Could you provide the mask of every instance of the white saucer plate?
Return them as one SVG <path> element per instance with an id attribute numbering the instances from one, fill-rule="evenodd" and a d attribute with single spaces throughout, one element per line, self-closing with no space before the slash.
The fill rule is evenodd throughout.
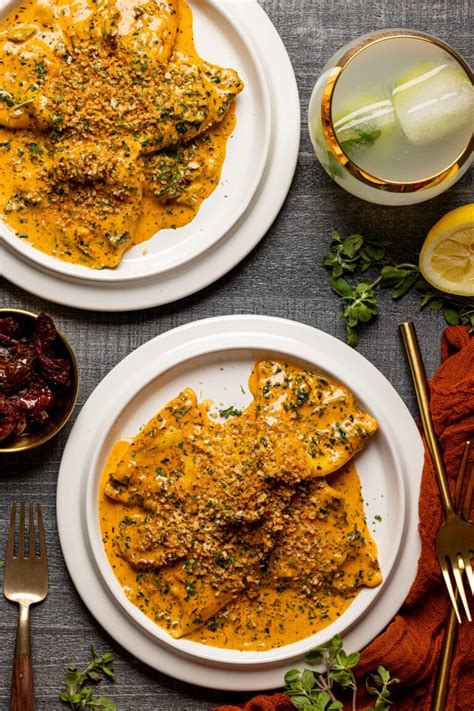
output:
<path id="1" fill-rule="evenodd" d="M 348 651 L 359 650 L 384 628 L 403 603 L 415 574 L 419 550 L 417 503 L 423 456 L 421 441 L 414 422 L 400 398 L 382 374 L 363 357 L 333 337 L 301 324 L 267 317 L 233 316 L 196 322 L 165 333 L 136 350 L 113 369 L 92 394 L 75 423 L 63 455 L 58 482 L 58 525 L 64 556 L 72 578 L 86 606 L 109 633 L 130 652 L 154 668 L 188 682 L 223 689 L 256 690 L 281 686 L 285 669 L 295 665 L 310 648 L 325 642 L 336 632 L 342 633 Z M 98 483 L 104 460 L 114 440 L 132 434 L 183 387 L 193 386 L 199 398 L 211 398 L 219 405 L 245 405 L 249 398 L 246 382 L 253 363 L 264 354 L 284 356 L 322 370 L 349 386 L 363 406 L 379 420 L 380 431 L 356 461 L 362 482 L 368 524 L 377 543 L 384 582 L 379 588 L 363 590 L 346 612 L 334 624 L 310 638 L 269 652 L 241 652 L 217 649 L 186 640 L 173 640 L 127 600 L 104 555 L 96 511 Z"/>
<path id="2" fill-rule="evenodd" d="M 4 223 L 0 221 L 0 236 L 3 242 L 1 260 L 3 275 L 16 284 L 38 295 L 63 304 L 80 308 L 121 311 L 145 308 L 173 301 L 197 290 L 218 278 L 242 259 L 263 236 L 278 212 L 289 188 L 295 167 L 299 143 L 299 104 L 294 75 L 287 54 L 271 22 L 254 0 L 240 0 L 229 2 L 190 0 L 194 16 L 196 45 L 202 56 L 212 62 L 237 68 L 246 87 L 237 100 L 237 126 L 229 141 L 220 184 L 204 203 L 195 219 L 188 225 L 177 230 L 164 230 L 128 251 L 117 269 L 93 270 L 83 266 L 65 263 L 36 249 L 27 242 L 18 239 Z M 10 2 L 0 1 L 0 9 L 12 6 Z M 274 74 L 275 66 L 280 67 L 279 75 Z"/>

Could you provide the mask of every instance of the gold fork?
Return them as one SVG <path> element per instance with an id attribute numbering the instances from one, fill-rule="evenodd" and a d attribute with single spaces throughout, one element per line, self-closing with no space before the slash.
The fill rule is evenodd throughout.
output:
<path id="1" fill-rule="evenodd" d="M 429 391 L 423 362 L 413 322 L 400 324 L 401 332 L 410 368 L 427 443 L 431 455 L 446 516 L 445 521 L 440 528 L 436 537 L 437 554 L 444 580 L 459 622 L 461 623 L 461 617 L 454 592 L 451 576 L 453 577 L 468 620 L 472 621 L 470 610 L 463 582 L 463 572 L 465 573 L 473 596 L 474 594 L 474 576 L 471 563 L 471 554 L 474 550 L 474 526 L 458 517 L 455 512 L 451 500 L 441 452 L 434 430 L 429 407 Z"/>
<path id="2" fill-rule="evenodd" d="M 431 711 L 444 711 L 446 707 L 447 695 L 449 679 L 456 639 L 457 625 L 456 614 L 453 606 L 451 607 L 440 656 L 438 671 L 438 675 L 434 690 Z M 461 507 L 461 493 L 471 442 L 467 440 L 464 450 L 456 484 L 454 502 L 456 509 L 459 512 L 462 508 L 462 518 L 470 523 L 470 513 L 473 490 L 474 474 L 474 465 L 472 468 L 467 482 L 464 503 Z M 459 597 L 457 589 L 455 595 L 457 602 Z"/>
<path id="3" fill-rule="evenodd" d="M 4 594 L 7 599 L 19 605 L 19 612 L 13 670 L 11 698 L 11 711 L 34 711 L 34 698 L 29 619 L 29 609 L 31 605 L 41 602 L 46 598 L 48 590 L 48 570 L 45 537 L 41 507 L 36 505 L 37 521 L 36 529 L 33 504 L 29 504 L 28 556 L 25 552 L 25 505 L 21 504 L 19 510 L 19 521 L 17 545 L 17 551 L 15 556 L 16 528 L 16 504 L 13 504 L 11 511 L 4 576 Z"/>

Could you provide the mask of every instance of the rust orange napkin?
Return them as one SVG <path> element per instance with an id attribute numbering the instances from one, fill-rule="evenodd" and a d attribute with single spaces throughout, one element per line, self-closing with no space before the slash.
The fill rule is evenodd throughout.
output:
<path id="1" fill-rule="evenodd" d="M 364 679 L 381 664 L 390 670 L 391 675 L 401 680 L 392 693 L 394 711 L 429 711 L 444 632 L 444 628 L 450 609 L 449 599 L 439 569 L 434 542 L 436 532 L 443 520 L 443 512 L 431 460 L 425 449 L 425 461 L 423 470 L 419 505 L 420 531 L 422 546 L 417 575 L 405 603 L 398 614 L 384 631 L 362 653 L 357 672 L 361 693 L 358 703 L 360 711 L 370 705 L 374 698 L 364 694 Z M 456 326 L 446 328 L 442 338 L 441 351 L 442 363 L 431 381 L 431 410 L 436 432 L 441 442 L 447 472 L 452 485 L 452 495 L 466 439 L 474 440 L 474 338 L 470 336 L 468 327 Z M 451 672 L 449 696 L 446 711 L 474 711 L 474 626 L 466 623 L 460 626 Z M 284 693 L 268 696 L 257 696 L 242 707 L 223 705 L 215 711 L 237 711 L 242 708 L 246 711 L 294 711 L 294 707 Z M 470 464 L 474 463 L 474 445 L 470 452 Z"/>

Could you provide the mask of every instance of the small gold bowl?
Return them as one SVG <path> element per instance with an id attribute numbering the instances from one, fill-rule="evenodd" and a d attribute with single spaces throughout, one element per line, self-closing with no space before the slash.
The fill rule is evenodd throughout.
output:
<path id="1" fill-rule="evenodd" d="M 54 411 L 51 417 L 44 426 L 40 426 L 38 430 L 18 437 L 5 446 L 0 442 L 0 454 L 12 453 L 29 450 L 39 446 L 53 438 L 64 426 L 69 419 L 74 409 L 77 399 L 79 388 L 79 374 L 75 355 L 70 345 L 64 335 L 58 330 L 58 335 L 64 352 L 60 354 L 71 362 L 71 378 L 70 383 L 61 400 L 61 407 Z M 13 317 L 32 329 L 38 316 L 33 313 L 19 309 L 0 308 L 0 318 Z"/>

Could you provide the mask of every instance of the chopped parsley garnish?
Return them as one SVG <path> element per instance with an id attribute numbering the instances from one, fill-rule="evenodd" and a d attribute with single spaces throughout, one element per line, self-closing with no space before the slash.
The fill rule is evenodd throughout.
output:
<path id="1" fill-rule="evenodd" d="M 219 412 L 220 417 L 228 418 L 232 416 L 238 416 L 242 414 L 241 410 L 234 407 L 235 406 L 230 406 L 230 407 L 223 409 L 222 408 Z"/>

